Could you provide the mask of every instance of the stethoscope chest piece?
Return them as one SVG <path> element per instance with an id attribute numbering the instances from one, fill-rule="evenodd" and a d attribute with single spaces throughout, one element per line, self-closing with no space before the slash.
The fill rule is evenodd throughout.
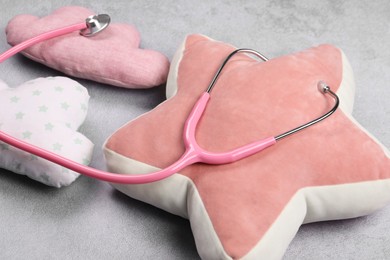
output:
<path id="1" fill-rule="evenodd" d="M 109 15 L 105 14 L 100 14 L 96 15 L 92 15 L 87 18 L 86 21 L 87 28 L 80 31 L 80 34 L 87 37 L 92 36 L 102 31 L 106 28 L 107 28 L 110 23 L 111 20 Z"/>

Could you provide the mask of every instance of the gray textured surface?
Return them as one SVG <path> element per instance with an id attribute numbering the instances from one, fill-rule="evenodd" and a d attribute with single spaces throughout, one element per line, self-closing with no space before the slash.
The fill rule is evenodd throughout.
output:
<path id="1" fill-rule="evenodd" d="M 187 33 L 202 33 L 216 39 L 232 43 L 237 46 L 257 49 L 272 57 L 299 50 L 322 43 L 332 43 L 343 49 L 352 64 L 357 85 L 354 114 L 357 120 L 388 147 L 390 147 L 390 88 L 390 2 L 386 0 L 349 1 L 220 1 L 165 1 L 157 5 L 157 1 L 86 1 L 56 0 L 28 1 L 0 0 L 0 31 L 3 32 L 7 21 L 17 14 L 26 13 L 42 16 L 61 6 L 68 5 L 81 5 L 94 10 L 111 14 L 114 22 L 124 22 L 136 25 L 142 34 L 142 46 L 161 51 L 170 58 Z M 18 175 L 0 169 L 0 259 L 123 259 L 199 259 L 188 221 L 129 198 L 117 192 L 106 183 L 82 177 L 69 187 L 60 189 L 50 188 Z M 310 224 L 302 227 L 288 249 L 284 259 L 390 259 L 390 206 L 374 214 L 357 219 Z M 82 130 L 96 145 L 92 166 L 104 170 L 104 163 L 100 147 L 105 139 L 122 124 L 151 109 L 164 99 L 164 87 L 141 91 L 125 90 L 106 86 L 89 81 L 79 80 L 88 88 L 92 98 L 88 118 Z M 12 86 L 37 77 L 59 75 L 60 73 L 17 56 L 1 65 L 0 78 Z M 5 35 L 0 33 L 0 51 L 7 50 Z"/>

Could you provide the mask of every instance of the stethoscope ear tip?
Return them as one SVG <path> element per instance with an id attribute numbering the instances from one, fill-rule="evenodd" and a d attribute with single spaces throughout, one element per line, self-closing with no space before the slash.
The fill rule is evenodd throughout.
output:
<path id="1" fill-rule="evenodd" d="M 322 93 L 327 93 L 330 89 L 330 88 L 327 84 L 327 83 L 321 80 L 317 83 L 317 86 L 318 90 Z"/>
<path id="2" fill-rule="evenodd" d="M 111 19 L 109 15 L 107 14 L 100 14 L 96 15 L 93 15 L 89 16 L 86 20 L 86 26 L 88 27 L 80 31 L 80 34 L 87 37 L 92 36 L 102 31 L 107 28 L 110 23 Z"/>

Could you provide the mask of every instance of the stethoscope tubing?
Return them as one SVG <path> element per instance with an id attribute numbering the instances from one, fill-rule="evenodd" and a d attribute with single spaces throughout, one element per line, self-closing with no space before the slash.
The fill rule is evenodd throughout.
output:
<path id="1" fill-rule="evenodd" d="M 16 45 L 0 55 L 0 63 L 4 61 L 27 48 L 32 46 L 43 41 L 67 34 L 77 31 L 83 30 L 87 28 L 87 26 L 85 22 L 84 23 L 80 23 L 53 30 L 45 33 L 43 33 L 37 36 L 27 40 L 21 43 Z"/>
<path id="2" fill-rule="evenodd" d="M 266 62 L 268 60 L 265 56 L 258 52 L 251 49 L 237 49 L 228 55 L 222 63 L 211 82 L 206 91 L 201 94 L 198 100 L 195 104 L 184 125 L 183 134 L 183 139 L 185 151 L 179 159 L 166 168 L 151 173 L 143 174 L 120 174 L 103 171 L 75 162 L 52 152 L 41 148 L 18 139 L 0 130 L 0 140 L 12 146 L 24 151 L 53 162 L 71 170 L 90 177 L 104 181 L 123 184 L 143 184 L 162 180 L 174 174 L 179 172 L 186 167 L 195 163 L 218 164 L 225 164 L 237 161 L 257 153 L 268 147 L 273 145 L 279 140 L 315 124 L 325 119 L 335 112 L 339 104 L 339 100 L 336 94 L 324 83 L 320 81 L 319 84 L 320 90 L 324 93 L 329 93 L 336 101 L 334 106 L 325 114 L 309 122 L 275 137 L 269 137 L 262 140 L 251 143 L 230 151 L 221 153 L 214 153 L 203 149 L 197 142 L 195 137 L 197 125 L 205 110 L 210 99 L 210 93 L 227 62 L 236 54 L 241 52 L 254 55 Z M 76 31 L 82 31 L 91 28 L 91 32 L 85 32 L 81 35 L 90 36 L 106 28 L 109 22 L 109 17 L 106 15 L 100 15 L 105 24 L 99 27 L 99 15 L 87 18 L 87 23 L 80 23 L 55 30 L 39 35 L 17 45 L 0 55 L 0 63 L 16 54 L 33 45 L 40 42 Z"/>
<path id="3" fill-rule="evenodd" d="M 20 140 L 0 131 L 0 140 L 12 146 L 60 165 L 71 170 L 90 177 L 104 181 L 115 183 L 128 184 L 140 184 L 158 181 L 166 178 L 178 172 L 189 165 L 200 162 L 211 164 L 224 164 L 233 162 L 249 156 L 258 152 L 276 143 L 276 141 L 272 136 L 263 140 L 255 142 L 228 152 L 222 153 L 214 153 L 203 150 L 197 143 L 195 138 L 196 128 L 210 98 L 210 93 L 204 92 L 194 106 L 184 125 L 183 138 L 185 147 L 185 151 L 179 160 L 178 160 L 171 165 L 165 168 L 152 173 L 135 175 L 128 175 L 112 173 L 100 170 L 75 162 L 57 154 Z"/>

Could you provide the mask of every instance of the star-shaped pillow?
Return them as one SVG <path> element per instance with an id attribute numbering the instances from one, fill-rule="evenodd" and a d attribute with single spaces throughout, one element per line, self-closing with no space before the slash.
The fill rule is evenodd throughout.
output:
<path id="1" fill-rule="evenodd" d="M 25 56 L 71 76 L 88 79 L 116 86 L 132 88 L 147 88 L 159 85 L 166 81 L 169 67 L 169 61 L 164 55 L 157 51 L 139 48 L 140 42 L 140 34 L 135 26 L 126 24 L 112 23 L 103 32 L 91 37 L 81 37 L 78 31 L 37 44 L 27 49 L 22 52 Z M 7 40 L 9 44 L 14 45 L 45 32 L 67 26 L 84 22 L 87 17 L 96 13 L 85 8 L 77 6 L 68 6 L 56 10 L 51 14 L 41 18 L 31 15 L 19 15 L 10 20 L 6 28 Z"/>
<path id="2" fill-rule="evenodd" d="M 32 80 L 14 88 L 8 87 L 5 83 L 0 81 L 0 130 L 19 139 L 84 164 L 89 164 L 92 156 L 93 148 L 93 143 L 77 130 L 86 118 L 89 98 L 87 90 L 81 85 L 75 81 L 64 77 L 50 77 Z M 48 185 L 58 187 L 71 184 L 79 175 L 79 174 L 28 153 L 24 152 L 0 141 L 0 167 L 16 173 L 21 174 Z"/>
<path id="3" fill-rule="evenodd" d="M 390 167 L 389 152 L 351 116 L 354 94 L 354 85 L 351 68 L 342 50 L 330 45 L 322 45 L 298 53 L 272 59 L 264 63 L 244 54 L 238 54 L 227 64 L 211 94 L 211 98 L 198 126 L 196 138 L 202 148 L 216 152 L 227 151 L 257 140 L 277 135 L 320 116 L 334 105 L 332 98 L 319 92 L 317 86 L 318 80 L 324 80 L 340 97 L 340 107 L 330 118 L 278 142 L 273 146 L 261 152 L 237 162 L 220 166 L 201 164 L 193 165 L 164 180 L 144 185 L 114 185 L 117 189 L 130 196 L 189 219 L 200 256 L 205 259 L 280 259 L 302 223 L 355 217 L 371 213 L 390 201 Z M 168 79 L 167 94 L 168 100 L 150 112 L 123 126 L 108 139 L 105 145 L 105 151 L 108 167 L 111 171 L 127 174 L 142 174 L 166 167 L 179 158 L 184 150 L 182 138 L 183 125 L 194 103 L 208 85 L 221 63 L 235 47 L 198 35 L 191 35 L 186 38 L 173 60 Z"/>

